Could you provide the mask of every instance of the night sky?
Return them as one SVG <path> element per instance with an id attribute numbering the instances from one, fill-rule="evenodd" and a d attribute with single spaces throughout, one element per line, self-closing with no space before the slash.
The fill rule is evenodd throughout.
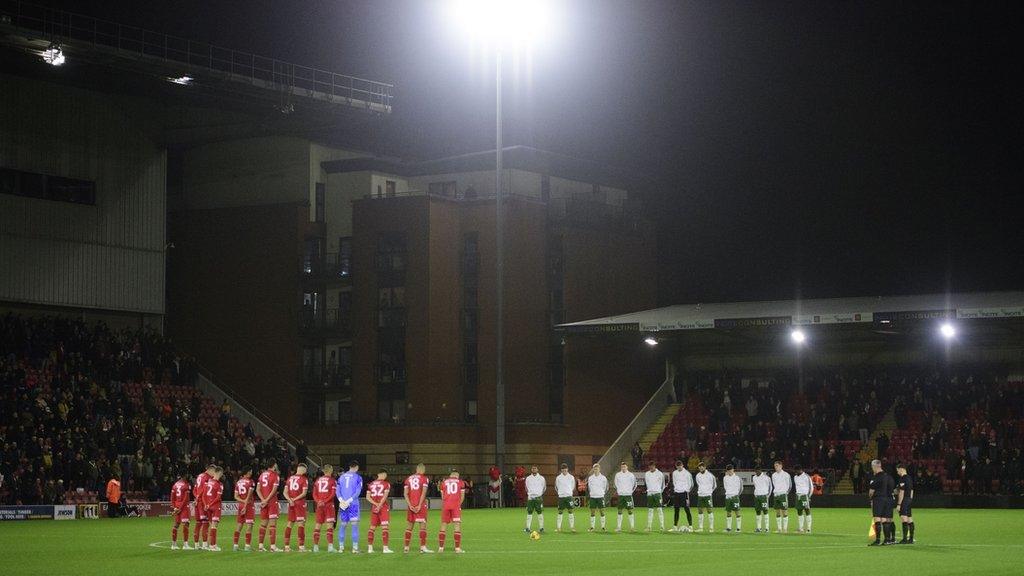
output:
<path id="1" fill-rule="evenodd" d="M 648 205 L 659 226 L 661 255 L 659 289 L 661 304 L 759 299 L 903 294 L 927 292 L 1024 289 L 1024 205 L 1022 188 L 1024 95 L 1017 85 L 1024 69 L 1019 40 L 1022 8 L 1010 2 L 685 2 L 565 0 L 549 42 L 533 51 L 531 73 L 507 69 L 506 145 L 524 144 L 616 164 L 643 174 L 653 182 Z M 438 2 L 151 1 L 42 2 L 181 36 L 397 84 L 394 112 L 382 128 L 379 144 L 391 153 L 430 157 L 493 148 L 493 71 L 445 21 Z"/>

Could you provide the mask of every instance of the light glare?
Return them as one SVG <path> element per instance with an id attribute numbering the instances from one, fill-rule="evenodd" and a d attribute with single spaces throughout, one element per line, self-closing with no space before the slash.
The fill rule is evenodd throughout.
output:
<path id="1" fill-rule="evenodd" d="M 513 48 L 524 44 L 530 46 L 545 36 L 551 24 L 552 10 L 552 2 L 548 0 L 451 0 L 449 4 L 449 17 L 463 32 L 467 36 L 473 40 L 503 48 Z"/>
<path id="2" fill-rule="evenodd" d="M 193 82 L 193 78 L 187 75 L 183 75 L 183 76 L 167 78 L 171 82 L 180 85 L 189 85 Z"/>
<path id="3" fill-rule="evenodd" d="M 55 66 L 59 66 L 65 63 L 66 59 L 60 47 L 52 45 L 42 52 L 42 57 L 45 63 Z"/>
<path id="4" fill-rule="evenodd" d="M 956 331 L 953 325 L 949 323 L 943 323 L 940 328 L 940 332 L 943 337 L 948 340 L 953 338 L 956 335 Z"/>
<path id="5" fill-rule="evenodd" d="M 802 330 L 798 329 L 793 329 L 790 334 L 792 341 L 797 344 L 803 344 L 806 340 L 806 335 Z"/>
<path id="6" fill-rule="evenodd" d="M 644 341 L 647 345 L 652 346 L 656 346 L 658 343 L 657 339 L 651 336 L 647 337 Z"/>

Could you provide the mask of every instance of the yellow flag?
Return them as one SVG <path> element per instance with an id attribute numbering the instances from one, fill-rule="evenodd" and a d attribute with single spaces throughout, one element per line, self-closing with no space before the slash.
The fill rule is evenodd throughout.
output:
<path id="1" fill-rule="evenodd" d="M 876 533 L 875 526 L 874 522 L 871 522 L 868 533 L 868 538 L 872 540 L 876 538 Z"/>

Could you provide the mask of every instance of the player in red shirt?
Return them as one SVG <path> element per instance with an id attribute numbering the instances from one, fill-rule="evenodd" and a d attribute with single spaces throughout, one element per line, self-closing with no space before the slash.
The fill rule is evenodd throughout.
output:
<path id="1" fill-rule="evenodd" d="M 264 539 L 269 527 L 270 537 L 270 548 L 271 552 L 277 552 L 276 541 L 277 519 L 279 515 L 279 505 L 277 497 L 278 484 L 280 480 L 277 463 L 273 464 L 261 473 L 258 480 L 256 489 L 261 507 L 260 514 L 261 520 L 258 537 L 258 551 L 265 551 L 264 544 Z"/>
<path id="2" fill-rule="evenodd" d="M 455 544 L 455 553 L 463 553 L 461 546 L 461 506 L 465 498 L 466 483 L 459 478 L 458 470 L 452 470 L 449 477 L 441 482 L 440 490 L 442 497 L 442 516 L 439 534 L 439 553 L 444 551 L 447 527 L 449 523 L 453 524 L 453 533 Z"/>
<path id="3" fill-rule="evenodd" d="M 177 480 L 171 488 L 170 499 L 172 510 L 173 525 L 172 530 L 172 541 L 171 550 L 177 550 L 177 537 L 179 526 L 183 525 L 183 538 L 182 549 L 191 549 L 188 542 L 189 536 L 189 530 L 190 514 L 189 507 L 191 487 L 184 477 L 184 474 L 177 474 Z"/>
<path id="4" fill-rule="evenodd" d="M 234 496 L 237 504 L 236 525 L 233 537 L 233 550 L 238 551 L 240 533 L 245 529 L 245 551 L 251 551 L 252 530 L 254 521 L 255 499 L 253 495 L 255 484 L 252 478 L 253 469 L 249 468 L 244 471 L 242 477 L 235 483 Z"/>
<path id="5" fill-rule="evenodd" d="M 203 494 L 203 501 L 206 507 L 206 515 L 208 520 L 209 532 L 209 540 L 207 549 L 211 551 L 219 552 L 220 548 L 217 545 L 217 531 L 222 509 L 223 484 L 220 481 L 223 474 L 223 468 L 216 466 L 211 477 L 206 482 Z"/>
<path id="6" fill-rule="evenodd" d="M 306 476 L 307 466 L 301 463 L 296 466 L 296 472 L 287 479 L 285 487 L 285 496 L 288 503 L 288 520 L 285 530 L 284 552 L 291 552 L 290 541 L 293 523 L 298 523 L 298 539 L 300 552 L 305 552 L 305 530 L 307 507 L 305 499 L 308 492 L 308 480 Z"/>
<path id="7" fill-rule="evenodd" d="M 316 479 L 313 485 L 313 497 L 315 504 L 316 522 L 314 528 L 314 541 L 313 552 L 319 552 L 319 544 L 322 525 L 327 524 L 326 536 L 328 544 L 328 552 L 334 552 L 334 524 L 336 519 L 335 500 L 336 481 L 333 476 L 333 465 L 325 464 L 322 468 L 323 472 L 322 476 Z"/>
<path id="8" fill-rule="evenodd" d="M 194 544 L 196 550 L 206 548 L 207 529 L 208 527 L 205 506 L 202 500 L 202 495 L 203 489 L 206 483 L 210 478 L 216 466 L 210 463 L 206 468 L 204 472 L 198 475 L 193 483 L 192 487 L 194 500 L 194 510 L 197 521 L 197 525 L 194 531 Z M 202 539 L 202 545 L 199 544 Z"/>
<path id="9" fill-rule="evenodd" d="M 389 541 L 389 534 L 390 512 L 389 499 L 391 486 L 387 479 L 387 471 L 382 469 L 378 472 L 377 479 L 370 483 L 367 488 L 366 497 L 371 506 L 371 518 L 367 538 L 368 548 L 367 552 L 372 554 L 376 527 L 381 525 L 383 549 L 381 553 L 390 554 L 394 552 L 388 547 Z"/>
<path id="10" fill-rule="evenodd" d="M 407 527 L 404 534 L 404 552 L 408 553 L 413 529 L 415 525 L 419 524 L 420 553 L 433 553 L 426 546 L 427 531 L 426 527 L 428 506 L 427 493 L 427 488 L 429 484 L 429 479 L 425 474 L 425 465 L 421 463 L 416 466 L 416 472 L 405 479 L 404 484 L 404 495 L 407 506 Z"/>

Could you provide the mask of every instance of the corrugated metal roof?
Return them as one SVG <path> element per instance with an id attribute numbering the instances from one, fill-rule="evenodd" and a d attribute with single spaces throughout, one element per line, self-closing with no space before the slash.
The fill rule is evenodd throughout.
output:
<path id="1" fill-rule="evenodd" d="M 964 318 L 1001 318 L 1024 317 L 1024 291 L 999 292 L 815 299 L 697 304 L 678 305 L 564 324 L 558 327 L 571 331 L 603 330 L 610 331 L 615 329 L 645 331 L 708 329 L 718 327 L 747 326 L 778 324 L 792 324 L 801 325 L 872 322 L 903 318 L 924 318 L 930 315 Z"/>

